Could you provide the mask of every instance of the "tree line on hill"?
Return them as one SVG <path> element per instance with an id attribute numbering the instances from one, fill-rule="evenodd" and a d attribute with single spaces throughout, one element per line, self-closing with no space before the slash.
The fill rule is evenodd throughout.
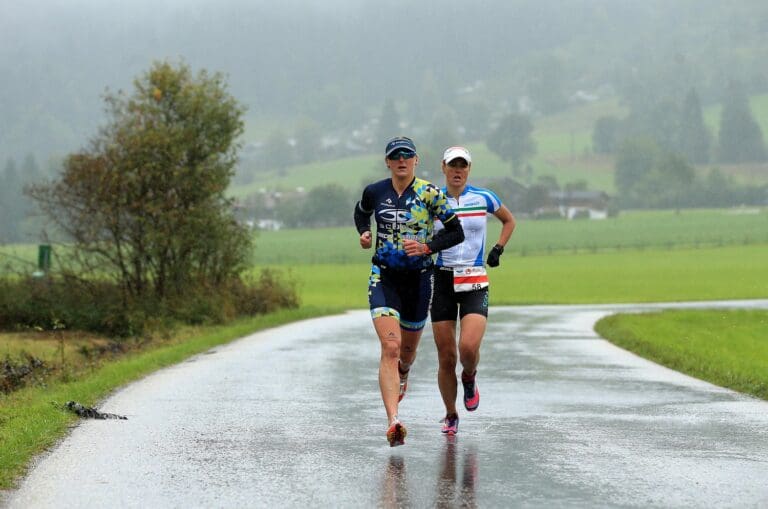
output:
<path id="1" fill-rule="evenodd" d="M 703 176 L 696 172 L 694 165 L 764 163 L 768 158 L 763 134 L 751 110 L 748 96 L 739 82 L 731 82 L 723 101 L 717 136 L 711 134 L 704 122 L 701 104 L 695 88 L 690 89 L 681 103 L 666 100 L 635 104 L 624 119 L 605 115 L 596 121 L 593 132 L 593 147 L 596 152 L 610 155 L 615 158 L 614 178 L 616 193 L 615 201 L 620 208 L 665 208 L 749 205 L 763 205 L 768 203 L 768 186 L 750 186 L 738 183 L 716 166 Z"/>
<path id="2" fill-rule="evenodd" d="M 643 137 L 651 139 L 661 148 L 678 153 L 692 163 L 703 164 L 714 162 L 733 164 L 767 161 L 768 156 L 762 131 L 753 114 L 743 86 L 737 82 L 731 82 L 723 99 L 717 137 L 713 136 L 705 125 L 699 95 L 694 87 L 689 90 L 681 103 L 665 100 L 635 104 L 626 117 L 606 116 L 600 117 L 595 123 L 592 139 L 594 152 L 600 154 L 615 154 L 626 139 Z"/>

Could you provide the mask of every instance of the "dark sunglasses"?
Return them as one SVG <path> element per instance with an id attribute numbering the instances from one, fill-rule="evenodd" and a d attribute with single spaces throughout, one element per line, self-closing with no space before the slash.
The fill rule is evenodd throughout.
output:
<path id="1" fill-rule="evenodd" d="M 416 152 L 407 150 L 398 150 L 386 156 L 390 160 L 398 160 L 402 157 L 404 159 L 410 159 L 416 156 Z"/>

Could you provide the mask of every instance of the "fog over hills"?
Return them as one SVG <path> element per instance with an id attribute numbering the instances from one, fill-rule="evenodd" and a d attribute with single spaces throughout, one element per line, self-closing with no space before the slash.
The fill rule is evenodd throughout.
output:
<path id="1" fill-rule="evenodd" d="M 441 106 L 455 104 L 458 94 L 469 94 L 490 108 L 514 108 L 519 98 L 551 87 L 569 96 L 579 90 L 628 98 L 631 94 L 662 93 L 696 84 L 704 101 L 714 101 L 729 78 L 738 78 L 753 92 L 768 91 L 768 2 L 752 0 L 731 5 L 715 0 L 571 0 L 507 0 L 418 2 L 358 0 L 304 1 L 187 0 L 183 1 L 41 0 L 32 4 L 0 0 L 0 158 L 21 158 L 31 152 L 40 160 L 81 148 L 103 120 L 101 97 L 105 89 L 130 89 L 132 79 L 148 69 L 154 60 L 183 60 L 193 68 L 225 73 L 232 94 L 248 107 L 248 124 L 259 125 L 309 118 L 330 129 L 349 128 L 380 112 L 385 99 L 392 98 L 413 122 L 430 119 Z"/>

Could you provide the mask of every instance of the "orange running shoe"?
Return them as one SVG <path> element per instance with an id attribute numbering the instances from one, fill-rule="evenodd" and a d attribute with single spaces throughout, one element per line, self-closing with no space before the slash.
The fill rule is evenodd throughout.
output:
<path id="1" fill-rule="evenodd" d="M 404 445 L 405 438 L 407 434 L 407 431 L 404 425 L 396 418 L 393 421 L 387 431 L 386 435 L 390 445 L 390 447 L 396 447 L 394 446 Z"/>

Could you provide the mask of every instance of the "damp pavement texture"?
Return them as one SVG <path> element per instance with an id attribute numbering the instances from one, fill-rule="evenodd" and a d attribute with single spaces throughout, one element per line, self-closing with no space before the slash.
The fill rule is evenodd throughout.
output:
<path id="1" fill-rule="evenodd" d="M 492 308 L 478 378 L 482 398 L 479 410 L 470 414 L 461 409 L 459 433 L 453 440 L 439 433 L 443 409 L 436 383 L 436 355 L 430 327 L 425 332 L 399 414 L 409 430 L 405 446 L 390 448 L 385 439 L 386 422 L 377 382 L 379 349 L 367 310 L 304 321 L 257 333 L 157 373 L 120 390 L 99 406 L 99 410 L 127 415 L 128 421 L 81 421 L 71 434 L 37 463 L 19 488 L 4 503 L 13 508 L 80 507 L 431 507 L 768 507 L 768 403 L 696 380 L 637 357 L 599 338 L 592 330 L 596 319 L 614 312 L 676 307 L 768 307 L 768 300 L 700 304 L 501 307 Z"/>

